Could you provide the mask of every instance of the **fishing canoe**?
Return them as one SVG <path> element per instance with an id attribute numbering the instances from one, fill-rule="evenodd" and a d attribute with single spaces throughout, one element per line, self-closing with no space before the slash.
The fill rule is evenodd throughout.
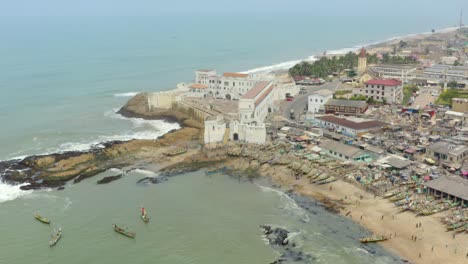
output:
<path id="1" fill-rule="evenodd" d="M 51 240 L 49 242 L 49 246 L 51 247 L 57 244 L 57 243 L 61 237 L 62 235 L 62 231 L 60 227 L 57 232 L 53 235 Z"/>
<path id="2" fill-rule="evenodd" d="M 34 218 L 41 222 L 46 224 L 50 224 L 50 220 L 44 217 L 43 217 L 37 213 L 35 213 Z"/>
<path id="3" fill-rule="evenodd" d="M 402 192 L 400 191 L 392 191 L 394 192 L 389 192 L 385 194 L 384 194 L 383 198 L 389 198 L 394 196 Z"/>
<path id="4" fill-rule="evenodd" d="M 460 222 L 456 223 L 455 223 L 447 227 L 447 231 L 450 231 L 455 230 L 461 227 L 464 227 L 464 223 Z"/>
<path id="5" fill-rule="evenodd" d="M 113 224 L 114 231 L 123 235 L 131 238 L 135 238 L 136 234 L 136 233 L 128 231 L 124 229 L 117 226 L 118 225 Z"/>
<path id="6" fill-rule="evenodd" d="M 383 241 L 388 240 L 388 237 L 386 236 L 373 236 L 369 237 L 365 237 L 361 239 L 360 240 L 361 243 L 371 243 Z"/>
<path id="7" fill-rule="evenodd" d="M 182 154 L 187 152 L 187 148 L 180 148 L 176 149 L 165 154 L 168 156 L 174 156 Z"/>
<path id="8" fill-rule="evenodd" d="M 460 227 L 454 230 L 455 233 L 461 233 L 465 231 L 466 230 L 466 226 L 461 226 L 463 227 Z"/>
<path id="9" fill-rule="evenodd" d="M 338 179 L 334 177 L 331 177 L 327 179 L 322 181 L 317 182 L 318 185 L 322 185 L 326 184 L 331 183 L 338 180 Z"/>

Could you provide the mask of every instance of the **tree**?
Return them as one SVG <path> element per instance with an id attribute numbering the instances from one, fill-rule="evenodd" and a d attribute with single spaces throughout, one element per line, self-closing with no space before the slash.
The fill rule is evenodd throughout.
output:
<path id="1" fill-rule="evenodd" d="M 455 81 L 450 81 L 447 85 L 448 87 L 453 89 L 458 88 L 458 83 Z"/>
<path id="2" fill-rule="evenodd" d="M 351 70 L 347 72 L 347 76 L 351 78 L 355 77 L 356 75 L 357 77 L 357 74 L 355 70 Z"/>
<path id="3" fill-rule="evenodd" d="M 402 48 L 406 47 L 407 46 L 407 42 L 406 42 L 402 40 L 399 42 L 399 47 Z"/>
<path id="4" fill-rule="evenodd" d="M 461 64 L 459 59 L 457 59 L 454 63 L 453 65 L 456 66 L 460 66 Z"/>

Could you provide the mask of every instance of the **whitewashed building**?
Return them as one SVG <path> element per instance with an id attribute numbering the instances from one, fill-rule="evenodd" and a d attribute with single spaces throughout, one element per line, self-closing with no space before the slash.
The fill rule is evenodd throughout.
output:
<path id="1" fill-rule="evenodd" d="M 275 83 L 268 81 L 260 81 L 255 84 L 253 88 L 243 95 L 239 100 L 239 114 L 238 119 L 232 120 L 229 124 L 221 117 L 215 117 L 208 118 L 205 122 L 205 130 L 204 134 L 205 144 L 223 142 L 226 133 L 229 133 L 229 139 L 233 141 L 241 141 L 258 144 L 265 144 L 267 140 L 265 121 L 266 117 L 271 110 L 273 103 L 274 95 L 273 91 L 275 87 Z"/>
<path id="2" fill-rule="evenodd" d="M 378 101 L 384 101 L 387 103 L 394 103 L 398 104 L 402 102 L 403 97 L 403 93 L 402 82 L 396 79 L 371 79 L 365 83 L 364 87 L 356 88 L 354 92 L 357 95 L 363 95 L 367 98 L 372 98 Z"/>
<path id="3" fill-rule="evenodd" d="M 214 97 L 219 99 L 238 100 L 246 93 L 251 90 L 258 80 L 252 76 L 248 74 L 241 73 L 227 72 L 221 75 L 217 75 L 217 72 L 214 70 L 203 69 L 195 71 L 195 84 L 201 84 L 209 86 L 204 92 L 204 96 Z"/>
<path id="4" fill-rule="evenodd" d="M 313 113 L 325 112 L 324 111 L 324 106 L 327 101 L 333 97 L 333 92 L 329 90 L 325 89 L 324 89 L 311 93 L 308 97 L 308 112 Z"/>

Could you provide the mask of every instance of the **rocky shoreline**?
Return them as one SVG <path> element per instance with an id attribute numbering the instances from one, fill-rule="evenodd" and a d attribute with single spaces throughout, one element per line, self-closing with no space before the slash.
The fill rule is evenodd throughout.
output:
<path id="1" fill-rule="evenodd" d="M 160 155 L 169 150 L 172 145 L 176 145 L 182 142 L 192 142 L 200 136 L 200 126 L 183 113 L 161 109 L 153 111 L 148 111 L 146 94 L 138 94 L 117 112 L 123 116 L 131 118 L 158 119 L 170 122 L 178 122 L 182 128 L 178 130 L 174 130 L 154 140 L 137 140 L 104 142 L 87 151 L 74 151 L 41 155 L 32 155 L 23 159 L 0 161 L 0 179 L 6 183 L 15 185 L 22 184 L 21 189 L 26 190 L 45 188 L 62 188 L 69 181 L 76 183 L 113 168 L 121 169 L 125 167 L 130 167 L 139 162 L 140 154 L 144 152 L 160 150 Z M 149 159 L 150 163 L 154 161 Z"/>

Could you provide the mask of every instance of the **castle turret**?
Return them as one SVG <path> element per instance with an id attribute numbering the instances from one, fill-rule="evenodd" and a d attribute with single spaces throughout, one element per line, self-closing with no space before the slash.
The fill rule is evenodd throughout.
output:
<path id="1" fill-rule="evenodd" d="M 358 57 L 358 74 L 363 74 L 367 69 L 367 56 L 366 51 L 363 46 L 360 52 L 359 56 Z"/>

